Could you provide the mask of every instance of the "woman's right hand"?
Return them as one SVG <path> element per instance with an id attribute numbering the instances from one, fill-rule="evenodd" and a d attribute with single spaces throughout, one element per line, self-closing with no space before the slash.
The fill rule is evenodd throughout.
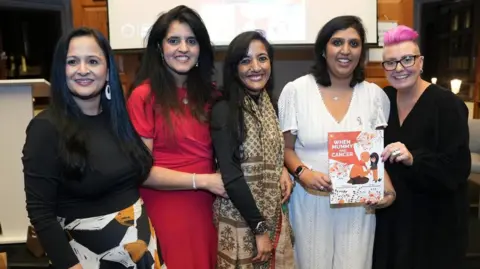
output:
<path id="1" fill-rule="evenodd" d="M 269 236 L 268 233 L 264 233 L 266 234 L 257 235 L 255 236 L 257 248 L 257 256 L 252 259 L 252 262 L 256 263 L 259 262 L 264 262 L 268 261 L 271 257 L 272 251 L 272 244 Z"/>
<path id="2" fill-rule="evenodd" d="M 302 184 L 306 187 L 314 190 L 325 191 L 331 191 L 331 182 L 328 176 L 322 173 L 309 169 L 305 169 L 302 174 L 301 174 L 299 179 Z"/>
<path id="3" fill-rule="evenodd" d="M 203 181 L 200 187 L 200 188 L 208 191 L 218 196 L 220 196 L 224 198 L 228 198 L 220 173 L 216 173 L 212 174 L 205 174 L 204 177 Z"/>

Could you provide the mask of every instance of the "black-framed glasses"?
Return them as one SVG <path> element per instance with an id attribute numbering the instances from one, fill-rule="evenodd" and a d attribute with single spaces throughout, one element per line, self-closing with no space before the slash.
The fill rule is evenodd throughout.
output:
<path id="1" fill-rule="evenodd" d="M 392 71 L 396 69 L 399 63 L 404 67 L 402 68 L 407 68 L 413 66 L 415 63 L 417 58 L 421 57 L 421 55 L 408 55 L 403 57 L 399 60 L 394 60 L 384 61 L 383 60 L 382 65 L 385 71 Z"/>

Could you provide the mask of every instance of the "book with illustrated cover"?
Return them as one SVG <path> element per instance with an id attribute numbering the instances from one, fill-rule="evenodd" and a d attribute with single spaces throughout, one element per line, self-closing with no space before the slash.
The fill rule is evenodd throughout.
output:
<path id="1" fill-rule="evenodd" d="M 379 200 L 383 198 L 384 192 L 384 164 L 380 159 L 380 155 L 384 148 L 384 137 L 383 130 L 375 130 L 377 131 L 331 132 L 328 135 L 328 155 L 329 177 L 332 183 L 332 191 L 330 194 L 330 204 L 343 204 L 362 203 L 371 198 Z"/>

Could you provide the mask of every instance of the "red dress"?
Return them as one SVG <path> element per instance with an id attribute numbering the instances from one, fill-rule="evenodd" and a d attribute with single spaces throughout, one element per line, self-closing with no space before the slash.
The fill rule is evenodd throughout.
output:
<path id="1" fill-rule="evenodd" d="M 195 191 L 163 191 L 141 188 L 140 192 L 156 233 L 163 258 L 168 269 L 214 269 L 216 265 L 217 245 L 217 234 L 213 221 L 213 213 L 212 208 L 215 196 L 208 192 L 199 190 Z M 153 106 L 154 98 L 150 95 L 150 84 L 142 84 L 135 89 L 129 99 L 127 104 L 131 120 L 136 130 L 141 137 L 153 139 L 153 149 L 154 165 L 178 171 L 197 174 L 214 173 L 213 151 L 208 123 L 201 123 L 194 118 L 187 109 L 184 115 L 175 115 L 171 113 L 172 132 L 161 115 L 154 116 Z M 186 89 L 179 88 L 179 99 L 183 99 L 186 94 Z"/>

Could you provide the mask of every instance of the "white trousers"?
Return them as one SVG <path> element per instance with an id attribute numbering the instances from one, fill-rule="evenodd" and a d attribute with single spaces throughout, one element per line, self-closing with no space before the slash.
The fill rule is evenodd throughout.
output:
<path id="1" fill-rule="evenodd" d="M 353 206 L 331 207 L 328 194 L 307 192 L 300 184 L 296 184 L 289 203 L 290 218 L 295 236 L 295 256 L 297 269 L 371 269 L 372 263 L 374 236 L 376 221 L 374 212 L 367 212 L 363 206 Z"/>

